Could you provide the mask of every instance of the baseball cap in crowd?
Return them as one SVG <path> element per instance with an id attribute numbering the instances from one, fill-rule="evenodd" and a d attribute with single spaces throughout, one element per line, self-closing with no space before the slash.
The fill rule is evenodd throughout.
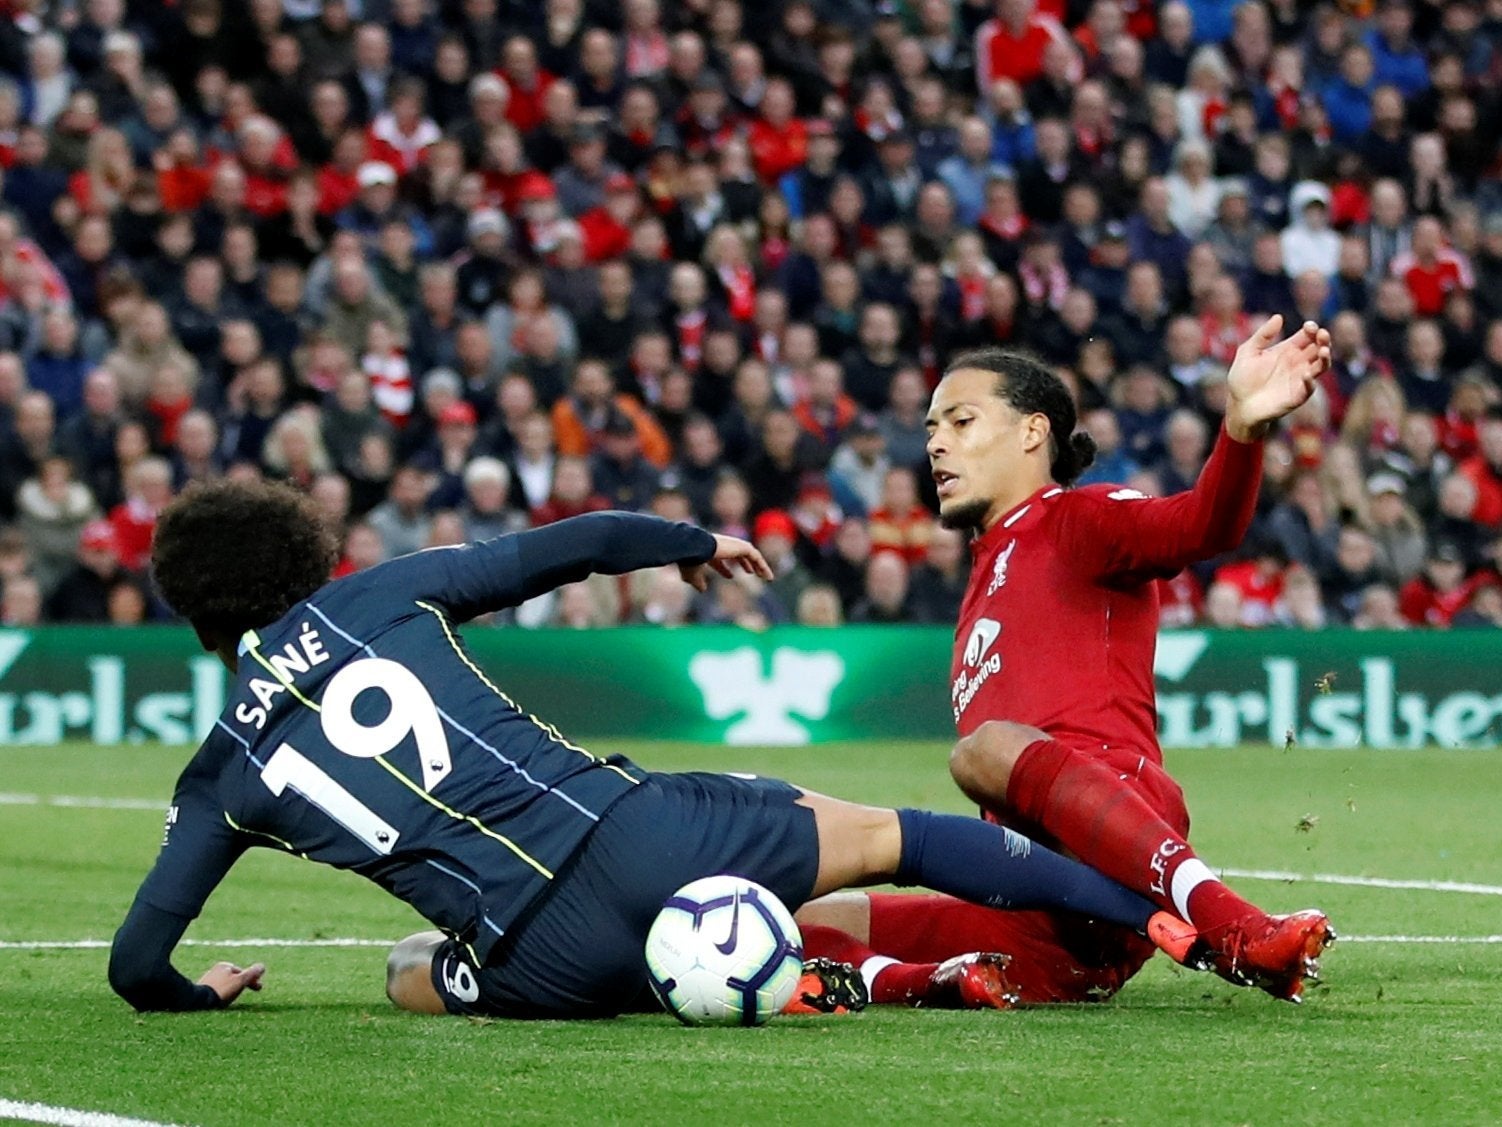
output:
<path id="1" fill-rule="evenodd" d="M 379 185 L 395 185 L 397 178 L 395 169 L 388 163 L 381 161 L 366 161 L 359 166 L 356 176 L 358 186 L 363 189 Z"/>
<path id="2" fill-rule="evenodd" d="M 548 200 L 556 197 L 556 189 L 548 176 L 542 173 L 534 171 L 524 174 L 517 185 L 517 196 L 520 201 L 537 200 Z"/>
<path id="3" fill-rule="evenodd" d="M 1331 193 L 1328 187 L 1318 181 L 1307 180 L 1296 183 L 1290 194 L 1290 212 L 1296 215 L 1301 213 L 1309 206 L 1320 205 L 1328 211 L 1331 206 Z"/>
<path id="4" fill-rule="evenodd" d="M 477 414 L 474 407 L 466 401 L 460 400 L 443 407 L 437 418 L 438 426 L 474 426 L 477 422 Z"/>
<path id="5" fill-rule="evenodd" d="M 1367 489 L 1369 494 L 1374 497 L 1390 493 L 1402 496 L 1406 494 L 1406 484 L 1401 476 L 1395 473 L 1384 472 L 1371 475 L 1367 482 Z"/>
<path id="6" fill-rule="evenodd" d="M 93 551 L 114 551 L 117 545 L 116 533 L 112 524 L 108 520 L 98 519 L 85 524 L 79 535 L 79 545 L 81 549 Z"/>
<path id="7" fill-rule="evenodd" d="M 773 509 L 765 511 L 756 518 L 753 528 L 753 541 L 759 541 L 770 536 L 779 536 L 791 542 L 797 540 L 797 531 L 795 523 L 789 514 L 782 510 Z"/>
<path id="8" fill-rule="evenodd" d="M 471 238 L 486 234 L 505 234 L 507 229 L 507 222 L 503 214 L 495 208 L 482 208 L 475 211 L 471 216 L 467 225 L 467 232 Z"/>

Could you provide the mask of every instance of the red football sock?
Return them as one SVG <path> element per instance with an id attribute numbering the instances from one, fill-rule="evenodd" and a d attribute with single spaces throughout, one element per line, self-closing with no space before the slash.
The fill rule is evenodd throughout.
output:
<path id="1" fill-rule="evenodd" d="M 1012 770 L 1006 796 L 1008 806 L 1049 833 L 1080 860 L 1194 924 L 1201 932 L 1212 933 L 1246 917 L 1264 913 L 1220 882 L 1196 856 L 1186 841 L 1108 764 L 1049 739 L 1036 742 L 1025 749 Z"/>
<path id="2" fill-rule="evenodd" d="M 909 1004 L 925 995 L 931 976 L 937 967 L 936 963 L 910 964 L 884 958 L 854 937 L 840 930 L 820 925 L 805 925 L 800 928 L 804 942 L 805 958 L 824 957 L 853 965 L 864 977 L 872 1004 Z"/>

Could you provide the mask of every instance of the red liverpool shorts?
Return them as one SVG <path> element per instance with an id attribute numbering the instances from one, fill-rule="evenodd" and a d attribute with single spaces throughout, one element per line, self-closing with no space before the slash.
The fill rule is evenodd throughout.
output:
<path id="1" fill-rule="evenodd" d="M 1007 976 L 1025 1004 L 1102 1001 L 1115 994 L 1156 951 L 1151 943 L 1127 928 L 1087 921 L 1068 913 L 979 909 L 972 905 L 941 895 L 871 894 L 870 899 L 870 947 L 882 955 L 905 962 L 928 963 L 972 952 L 998 952 L 1012 957 Z M 1175 831 L 1187 836 L 1190 821 L 1180 787 L 1162 768 L 1150 760 L 1117 752 L 1109 760 L 1121 768 L 1123 785 L 1136 789 Z M 1035 827 L 987 814 L 988 820 L 1000 821 L 1049 845 L 1049 838 Z"/>

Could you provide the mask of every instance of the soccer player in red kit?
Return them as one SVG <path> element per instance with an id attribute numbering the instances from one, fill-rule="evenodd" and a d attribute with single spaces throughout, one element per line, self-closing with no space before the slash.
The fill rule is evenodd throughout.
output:
<path id="1" fill-rule="evenodd" d="M 1094 457 L 1091 439 L 1075 431 L 1076 409 L 1064 383 L 1048 369 L 1024 356 L 991 349 L 957 358 L 935 391 L 928 419 L 928 450 L 945 526 L 973 531 L 973 569 L 960 614 L 952 668 L 951 703 L 960 738 L 950 758 L 952 777 L 989 817 L 1067 851 L 1193 925 L 1221 976 L 1296 1002 L 1334 932 L 1318 910 L 1271 917 L 1220 882 L 1187 844 L 1189 819 L 1180 788 L 1164 770 L 1156 735 L 1153 661 L 1159 613 L 1155 580 L 1236 547 L 1252 519 L 1260 483 L 1263 438 L 1271 424 L 1306 401 L 1329 360 L 1329 334 L 1309 322 L 1280 343 L 1281 318 L 1274 316 L 1238 349 L 1228 375 L 1229 399 L 1224 426 L 1194 490 L 1161 500 L 1111 485 L 1067 488 Z M 1152 944 L 1116 928 L 1052 913 L 979 908 L 940 896 L 848 894 L 803 908 L 807 952 L 860 966 L 872 1000 L 977 1006 L 1091 1000 L 1112 995 L 1152 955 Z M 1006 958 L 965 958 L 969 952 L 990 952 Z"/>

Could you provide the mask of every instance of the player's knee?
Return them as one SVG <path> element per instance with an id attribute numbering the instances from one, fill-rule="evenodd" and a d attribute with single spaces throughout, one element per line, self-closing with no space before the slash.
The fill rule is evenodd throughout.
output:
<path id="1" fill-rule="evenodd" d="M 420 1013 L 444 1013 L 445 1009 L 432 984 L 431 971 L 434 954 L 444 937 L 441 932 L 427 931 L 410 936 L 398 942 L 389 953 L 387 963 L 386 988 L 388 999 L 399 1008 Z"/>
<path id="2" fill-rule="evenodd" d="M 950 773 L 955 782 L 967 796 L 981 803 L 995 803 L 1004 799 L 1007 785 L 1016 762 L 1026 748 L 1037 740 L 1047 738 L 1045 733 L 1031 726 L 1005 721 L 986 721 L 973 732 L 957 742 L 950 755 Z"/>

